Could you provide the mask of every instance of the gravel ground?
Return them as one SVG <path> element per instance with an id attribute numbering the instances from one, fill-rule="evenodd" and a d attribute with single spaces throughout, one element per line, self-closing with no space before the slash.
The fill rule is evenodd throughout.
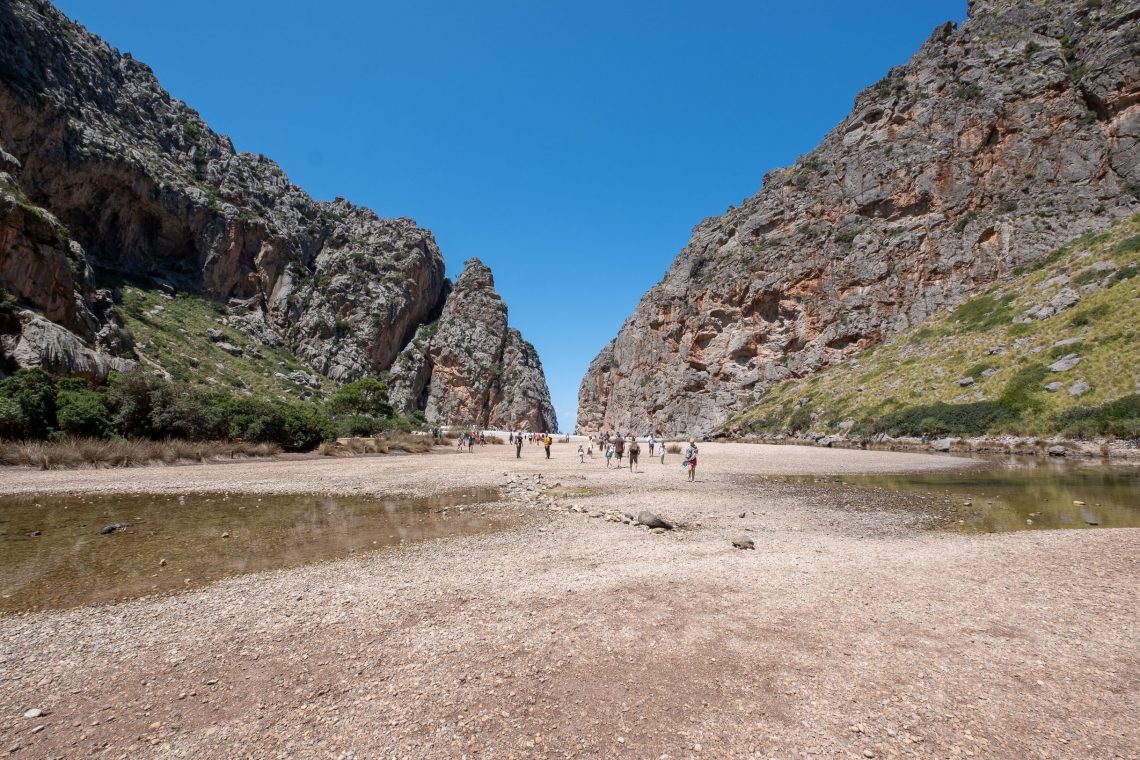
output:
<path id="1" fill-rule="evenodd" d="M 250 491 L 425 494 L 463 486 L 500 485 L 504 500 L 497 508 L 526 513 L 520 527 L 492 535 L 430 542 L 287 571 L 239 577 L 197 591 L 101 607 L 0 617 L 0 749 L 19 757 L 631 757 L 833 757 L 1140 758 L 1136 716 L 1140 710 L 1140 530 L 1039 531 L 993 535 L 962 535 L 915 529 L 922 515 L 859 503 L 840 488 L 833 499 L 766 481 L 754 474 L 861 472 L 955 466 L 948 456 L 705 443 L 698 483 L 685 483 L 677 455 L 643 462 L 644 474 L 606 469 L 602 459 L 579 465 L 572 444 L 558 444 L 550 461 L 529 444 L 520 462 L 506 446 L 488 446 L 468 455 L 438 448 L 432 455 L 331 459 L 304 458 L 120 471 L 0 471 L 4 492 Z M 616 520 L 649 508 L 682 524 L 660 535 Z M 734 550 L 730 540 L 743 533 L 755 542 L 755 551 Z"/>

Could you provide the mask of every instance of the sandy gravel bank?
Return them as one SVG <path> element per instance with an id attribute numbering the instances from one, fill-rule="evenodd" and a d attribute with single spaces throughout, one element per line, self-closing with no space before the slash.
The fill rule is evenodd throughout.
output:
<path id="1" fill-rule="evenodd" d="M 1140 757 L 1136 718 L 1140 705 L 1140 530 L 1048 532 L 966 537 L 914 529 L 911 515 L 809 500 L 750 474 L 890 470 L 955 464 L 949 457 L 726 444 L 703 446 L 700 482 L 684 483 L 675 454 L 665 466 L 646 460 L 643 475 L 578 464 L 571 445 L 561 444 L 549 463 L 531 446 L 517 462 L 508 447 L 379 459 L 281 461 L 122 471 L 0 473 L 5 491 L 259 490 L 418 493 L 470 485 L 500 484 L 534 514 L 517 530 L 477 538 L 439 541 L 295 570 L 236 578 L 192 593 L 96 608 L 0 618 L 0 749 L 19 757 L 781 757 Z M 663 536 L 582 513 L 552 512 L 551 502 L 592 511 L 656 509 L 692 526 Z M 728 540 L 747 530 L 757 550 L 735 551 Z M 562 487 L 545 494 L 536 486 L 538 474 Z"/>

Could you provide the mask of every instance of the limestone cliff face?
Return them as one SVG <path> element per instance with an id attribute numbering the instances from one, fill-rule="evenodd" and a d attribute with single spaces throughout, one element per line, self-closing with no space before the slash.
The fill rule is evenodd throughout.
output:
<path id="1" fill-rule="evenodd" d="M 557 431 L 557 422 L 542 369 L 534 348 L 514 329 L 507 326 L 507 306 L 495 290 L 492 273 L 480 260 L 470 259 L 448 295 L 439 320 L 421 329 L 391 368 L 390 376 L 391 398 L 398 409 L 406 414 L 422 408 L 429 423 L 477 428 L 518 429 L 537 431 Z"/>
<path id="2" fill-rule="evenodd" d="M 106 270 L 145 275 L 222 300 L 241 299 L 260 305 L 272 330 L 318 370 L 341 381 L 386 368 L 418 324 L 436 308 L 443 284 L 443 259 L 429 232 L 404 219 L 383 219 L 343 201 L 319 203 L 292 184 L 277 165 L 265 157 L 235 152 L 228 138 L 213 133 L 192 109 L 164 92 L 147 66 L 114 50 L 42 1 L 16 0 L 0 4 L 0 141 L 22 163 L 21 188 L 31 203 L 46 207 L 84 248 L 90 263 Z M 35 287 L 65 291 L 66 282 L 37 279 Z M 31 304 L 44 300 L 33 294 Z"/>
<path id="3" fill-rule="evenodd" d="M 236 152 L 228 138 L 214 133 L 190 107 L 168 95 L 146 65 L 118 52 L 42 0 L 6 0 L 0 4 L 0 283 L 9 298 L 1 348 L 20 364 L 58 365 L 51 356 L 84 350 L 95 373 L 112 366 L 112 353 L 130 359 L 131 348 L 114 326 L 111 292 L 95 290 L 93 273 L 148 278 L 168 289 L 191 291 L 241 309 L 241 315 L 226 322 L 255 341 L 287 348 L 318 372 L 342 382 L 386 371 L 420 327 L 439 316 L 445 294 L 444 260 L 431 233 L 408 219 L 387 219 L 343 200 L 317 202 L 292 183 L 275 163 L 263 156 Z M 487 401 L 490 384 L 479 378 L 467 392 L 474 404 Z M 452 361 L 447 353 L 432 357 L 440 369 L 439 388 Z M 50 345 L 28 341 L 46 330 L 60 339 Z M 521 365 L 503 371 L 529 373 L 529 356 L 520 356 Z M 67 329 L 75 345 L 43 324 Z M 501 346 L 487 366 L 503 358 Z M 542 417 L 541 404 L 528 411 Z"/>
<path id="4" fill-rule="evenodd" d="M 795 166 L 766 174 L 762 191 L 724 215 L 701 222 L 660 283 L 645 295 L 616 337 L 592 362 L 579 393 L 579 428 L 702 434 L 712 430 L 731 413 L 746 407 L 778 379 L 805 375 L 860 351 L 1043 255 L 1071 236 L 1103 227 L 1140 206 L 1140 8 L 1126 0 L 1031 2 L 974 1 L 965 24 L 940 26 L 912 60 L 857 96 L 853 112 Z"/>

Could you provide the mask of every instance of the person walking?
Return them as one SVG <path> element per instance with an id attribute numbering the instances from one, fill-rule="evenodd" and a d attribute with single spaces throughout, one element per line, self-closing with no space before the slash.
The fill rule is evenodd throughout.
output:
<path id="1" fill-rule="evenodd" d="M 544 446 L 546 459 L 550 459 L 550 453 L 551 447 L 553 440 L 551 435 L 548 432 L 543 439 L 543 444 Z"/>
<path id="2" fill-rule="evenodd" d="M 515 435 L 514 440 L 516 451 L 516 458 L 521 460 L 521 452 L 523 444 L 523 439 L 521 433 Z"/>
<path id="3" fill-rule="evenodd" d="M 658 442 L 660 449 L 659 456 L 660 454 L 660 462 L 663 466 L 665 462 L 666 446 L 666 441 L 662 440 Z"/>
<path id="4" fill-rule="evenodd" d="M 635 436 L 631 438 L 629 449 L 629 457 L 631 473 L 636 471 L 640 449 L 638 442 Z"/>
<path id="5" fill-rule="evenodd" d="M 466 436 L 461 433 L 457 440 L 457 452 L 462 451 L 466 438 Z"/>
<path id="6" fill-rule="evenodd" d="M 689 444 L 685 452 L 683 462 L 687 469 L 688 479 L 691 482 L 695 481 L 695 475 L 697 464 L 698 448 L 694 440 L 690 440 Z"/>
<path id="7" fill-rule="evenodd" d="M 651 432 L 648 436 L 647 442 L 649 449 L 649 456 L 653 458 L 655 451 L 655 444 L 656 440 L 654 434 Z"/>
<path id="8" fill-rule="evenodd" d="M 617 462 L 617 465 L 619 469 L 623 466 L 623 462 L 622 462 L 625 449 L 625 438 L 619 433 L 614 440 L 614 451 Z"/>
<path id="9" fill-rule="evenodd" d="M 580 444 L 577 451 L 580 459 L 580 463 L 584 463 L 585 456 L 585 452 L 583 444 Z"/>
<path id="10" fill-rule="evenodd" d="M 614 452 L 614 448 L 613 444 L 607 444 L 605 451 L 605 456 L 607 469 L 611 468 L 611 462 Z"/>

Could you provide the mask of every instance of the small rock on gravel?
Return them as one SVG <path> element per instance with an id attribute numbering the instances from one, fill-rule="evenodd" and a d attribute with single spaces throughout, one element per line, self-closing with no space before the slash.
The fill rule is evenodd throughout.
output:
<path id="1" fill-rule="evenodd" d="M 41 717 L 45 714 L 43 710 L 39 708 L 31 708 L 25 711 L 24 716 L 26 718 L 32 719 Z"/>
<path id="2" fill-rule="evenodd" d="M 643 510 L 637 515 L 637 521 L 641 524 L 653 529 L 663 529 L 668 530 L 674 527 L 672 523 L 652 512 Z"/>
<path id="3" fill-rule="evenodd" d="M 741 534 L 732 539 L 732 545 L 738 549 L 744 550 L 749 549 L 755 550 L 754 540 L 751 537 Z"/>

